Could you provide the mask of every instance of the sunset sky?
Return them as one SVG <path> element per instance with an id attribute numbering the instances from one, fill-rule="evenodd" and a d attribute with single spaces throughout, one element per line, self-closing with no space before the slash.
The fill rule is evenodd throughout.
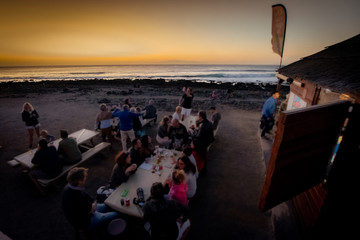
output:
<path id="1" fill-rule="evenodd" d="M 283 64 L 287 64 L 321 50 L 325 47 L 344 40 L 360 33 L 360 0 L 341 0 L 337 1 L 319 0 L 289 0 L 285 1 L 263 0 L 184 0 L 180 1 L 170 0 L 101 0 L 19 0 L 2 2 L 0 10 L 0 66 L 98 64 L 165 64 L 169 63 L 192 64 L 279 64 L 280 57 L 271 51 L 271 30 L 272 4 L 282 3 L 287 9 L 288 19 Z"/>

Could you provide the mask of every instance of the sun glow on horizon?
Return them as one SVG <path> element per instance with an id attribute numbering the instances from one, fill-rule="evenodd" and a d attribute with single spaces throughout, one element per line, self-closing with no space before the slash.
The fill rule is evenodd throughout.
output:
<path id="1" fill-rule="evenodd" d="M 6 1 L 0 10 L 0 21 L 7 24 L 0 24 L 0 66 L 50 65 L 143 64 L 171 63 L 210 64 L 279 64 L 280 58 L 271 50 L 271 5 L 276 2 L 267 0 L 255 1 L 230 1 L 226 3 L 209 0 L 199 0 L 175 2 L 157 0 L 153 1 L 140 0 L 136 1 L 108 0 L 104 1 L 86 0 L 73 1 L 67 0 L 49 2 L 45 0 L 30 1 L 21 0 L 17 1 Z M 296 15 L 297 3 L 287 3 L 289 17 L 283 63 L 292 62 L 332 44 L 352 36 L 343 29 L 335 35 L 331 32 L 319 36 L 313 42 L 310 29 L 306 36 L 306 31 L 311 25 L 301 29 L 303 23 L 291 20 L 300 17 L 305 21 L 301 12 Z M 360 29 L 356 8 L 340 3 L 333 6 L 354 17 L 349 18 L 355 25 L 350 32 Z M 302 4 L 311 4 L 305 0 Z M 338 40 L 331 40 L 335 36 Z"/>

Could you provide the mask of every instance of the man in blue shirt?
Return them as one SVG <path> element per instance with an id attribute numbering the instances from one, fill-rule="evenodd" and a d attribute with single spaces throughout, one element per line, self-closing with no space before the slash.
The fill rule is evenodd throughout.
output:
<path id="1" fill-rule="evenodd" d="M 262 111 L 262 117 L 260 121 L 261 122 L 260 127 L 262 129 L 261 136 L 264 137 L 265 135 L 265 133 L 269 133 L 269 131 L 273 128 L 274 122 L 274 115 L 276 107 L 277 100 L 279 97 L 279 93 L 278 91 L 274 91 L 272 94 L 272 96 L 266 100 L 263 106 Z"/>
<path id="2" fill-rule="evenodd" d="M 129 106 L 125 104 L 123 107 L 123 111 L 117 110 L 113 113 L 113 117 L 118 117 L 120 121 L 119 123 L 120 127 L 120 131 L 121 137 L 122 147 L 123 151 L 127 151 L 127 138 L 129 137 L 132 142 L 135 138 L 135 136 L 133 128 L 133 117 L 137 116 L 137 117 L 142 115 L 144 113 L 137 113 L 129 111 Z"/>

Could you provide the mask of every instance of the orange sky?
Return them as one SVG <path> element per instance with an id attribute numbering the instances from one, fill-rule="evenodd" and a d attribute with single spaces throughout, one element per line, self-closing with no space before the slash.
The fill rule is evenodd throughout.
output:
<path id="1" fill-rule="evenodd" d="M 5 2 L 0 9 L 0 66 L 19 65 L 113 64 L 180 63 L 229 64 L 278 64 L 281 58 L 271 51 L 271 4 L 282 3 L 287 7 L 288 21 L 283 64 L 290 63 L 320 50 L 327 46 L 346 39 L 360 33 L 360 0 L 342 0 L 335 4 L 325 0 L 312 1 L 308 0 L 297 1 L 249 0 L 190 0 L 177 1 L 141 0 L 132 1 L 110 0 L 95 1 L 91 0 L 51 0 L 20 0 Z"/>

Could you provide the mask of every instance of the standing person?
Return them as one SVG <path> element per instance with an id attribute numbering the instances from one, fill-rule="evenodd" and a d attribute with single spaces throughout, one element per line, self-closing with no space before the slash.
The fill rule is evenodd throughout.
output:
<path id="1" fill-rule="evenodd" d="M 169 137 L 170 120 L 168 117 L 164 116 L 160 123 L 160 124 L 157 131 L 156 140 L 160 145 L 166 147 L 167 149 L 170 143 L 171 143 L 171 139 Z"/>
<path id="2" fill-rule="evenodd" d="M 198 125 L 198 130 L 196 134 L 196 138 L 198 139 L 200 146 L 200 150 L 206 152 L 209 145 L 214 141 L 213 126 L 211 122 L 207 119 L 207 115 L 205 111 L 201 110 L 198 113 L 198 117 L 197 121 Z"/>
<path id="3" fill-rule="evenodd" d="M 126 98 L 124 101 L 124 105 L 128 105 L 129 109 L 133 106 L 132 105 L 130 101 L 130 98 Z"/>
<path id="4" fill-rule="evenodd" d="M 53 146 L 48 146 L 46 139 L 41 139 L 37 146 L 37 150 L 33 157 L 31 162 L 35 165 L 29 174 L 30 178 L 37 188 L 42 195 L 44 194 L 44 190 L 41 187 L 37 180 L 40 179 L 50 179 L 56 177 L 62 170 L 62 165 L 59 158 L 56 148 Z"/>
<path id="5" fill-rule="evenodd" d="M 274 125 L 274 115 L 276 108 L 277 99 L 279 98 L 279 93 L 276 89 L 274 92 L 273 90 L 272 96 L 267 99 L 264 104 L 262 110 L 262 116 L 260 122 L 261 122 L 260 127 L 262 129 L 261 136 L 264 137 L 266 132 L 268 134 L 273 127 Z"/>
<path id="6" fill-rule="evenodd" d="M 154 121 L 155 124 L 157 120 L 157 110 L 155 106 L 154 105 L 153 106 L 154 102 L 151 98 L 151 100 L 149 100 L 149 104 L 142 110 L 145 111 L 146 111 L 143 117 L 143 119 L 150 119 L 155 118 Z"/>
<path id="7" fill-rule="evenodd" d="M 183 229 L 179 227 L 178 221 L 180 219 L 184 222 L 189 224 L 188 216 L 189 214 L 189 208 L 177 202 L 170 200 L 165 199 L 164 194 L 165 190 L 163 185 L 159 182 L 154 182 L 150 190 L 150 197 L 146 201 L 141 210 L 144 212 L 144 219 L 149 221 L 151 229 L 151 239 L 156 239 L 171 240 L 180 239 L 181 236 L 179 234 Z M 183 226 L 187 224 L 183 224 Z"/>
<path id="8" fill-rule="evenodd" d="M 106 142 L 107 140 L 110 142 L 112 142 L 113 137 L 112 130 L 112 113 L 111 113 L 106 105 L 107 104 L 101 104 L 100 107 L 100 112 L 97 114 L 95 122 L 96 126 L 101 129 L 101 134 L 103 142 Z"/>
<path id="9" fill-rule="evenodd" d="M 199 126 L 198 130 L 194 137 L 198 140 L 197 153 L 201 155 L 204 160 L 205 160 L 203 168 L 203 171 L 206 170 L 207 161 L 206 157 L 207 153 L 207 150 L 209 146 L 214 140 L 214 133 L 212 124 L 207 118 L 206 112 L 201 110 L 198 113 L 198 118 L 197 123 L 198 121 Z"/>
<path id="10" fill-rule="evenodd" d="M 23 104 L 22 111 L 22 120 L 25 122 L 27 130 L 28 130 L 29 138 L 29 149 L 32 149 L 33 138 L 34 130 L 35 128 L 35 131 L 38 137 L 40 137 L 40 124 L 38 120 L 39 116 L 39 115 L 32 105 L 28 102 L 26 102 Z"/>
<path id="11" fill-rule="evenodd" d="M 115 160 L 115 164 L 112 171 L 109 183 L 109 187 L 113 189 L 119 186 L 124 182 L 126 182 L 131 174 L 136 170 L 137 166 L 136 164 L 131 164 L 131 157 L 129 153 L 122 151 L 121 151 L 116 155 Z"/>
<path id="12" fill-rule="evenodd" d="M 73 138 L 69 138 L 68 136 L 68 132 L 65 130 L 60 130 L 60 135 L 62 139 L 59 143 L 58 147 L 58 151 L 60 158 L 62 161 L 63 165 L 72 165 L 78 162 L 82 159 L 82 155 L 80 150 L 78 147 L 76 140 Z"/>
<path id="13" fill-rule="evenodd" d="M 95 229 L 104 223 L 107 223 L 119 216 L 118 213 L 114 212 L 104 204 L 99 204 L 95 201 L 84 191 L 84 187 L 87 181 L 88 173 L 88 169 L 75 167 L 71 169 L 68 173 L 67 178 L 68 183 L 65 187 L 63 191 L 62 198 L 62 207 L 65 215 L 67 219 L 78 232 L 86 232 Z"/>
<path id="14" fill-rule="evenodd" d="M 218 112 L 217 111 L 215 106 L 211 107 L 210 106 L 211 120 L 213 127 L 214 132 L 217 129 L 219 122 L 221 119 L 221 114 Z"/>
<path id="15" fill-rule="evenodd" d="M 190 116 L 192 108 L 192 103 L 194 96 L 191 87 L 184 87 L 183 89 L 184 93 L 179 101 L 179 105 L 182 106 L 181 117 L 181 121 L 184 121 L 185 117 L 186 116 Z"/>
<path id="16" fill-rule="evenodd" d="M 127 140 L 129 137 L 132 142 L 135 138 L 135 134 L 133 128 L 133 117 L 137 117 L 142 116 L 142 113 L 135 113 L 128 111 L 130 110 L 129 106 L 125 104 L 123 107 L 123 111 L 116 111 L 113 113 L 113 117 L 118 117 L 120 121 L 119 123 L 120 125 L 120 132 L 121 136 L 122 148 L 123 151 L 127 151 Z"/>

